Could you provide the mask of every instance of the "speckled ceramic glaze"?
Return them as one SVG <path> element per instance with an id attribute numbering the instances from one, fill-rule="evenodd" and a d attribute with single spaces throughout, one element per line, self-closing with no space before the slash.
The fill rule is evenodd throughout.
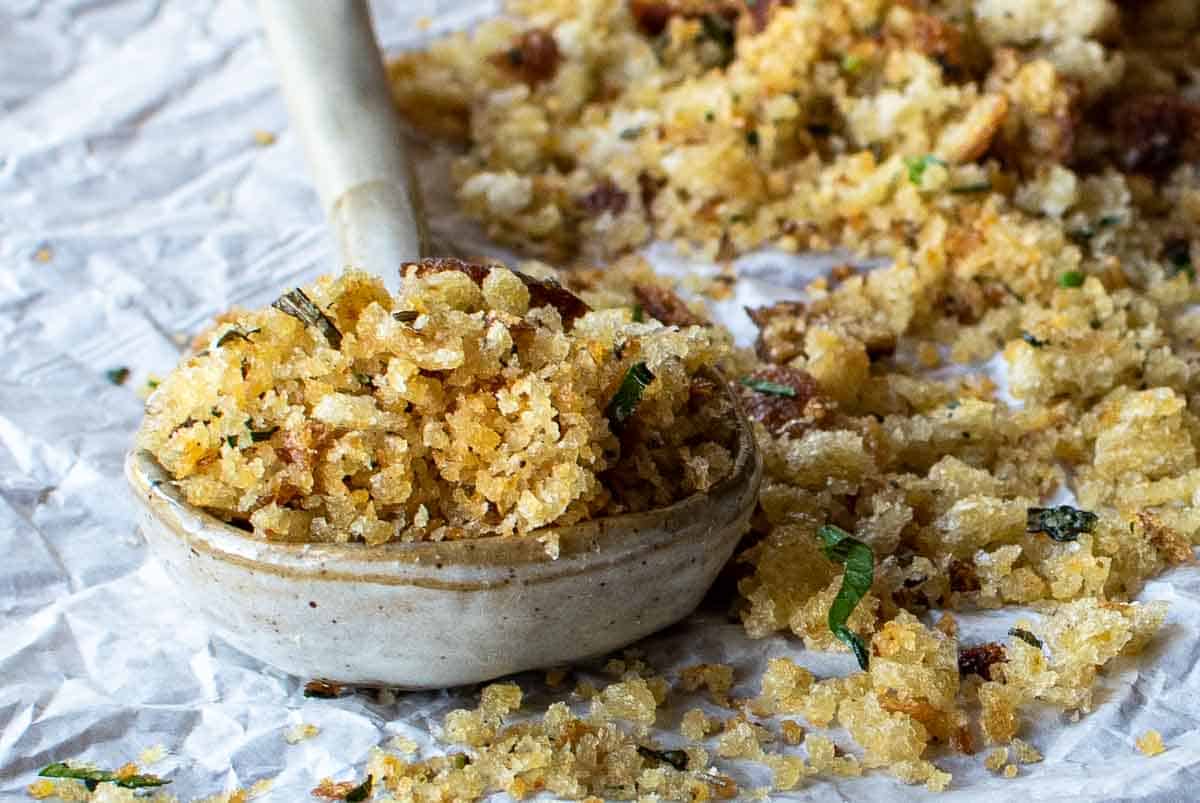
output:
<path id="1" fill-rule="evenodd" d="M 180 597 L 229 643 L 273 666 L 304 678 L 324 678 L 351 684 L 415 688 L 449 687 L 597 655 L 627 644 L 683 618 L 695 608 L 742 536 L 756 498 L 762 467 L 748 426 L 742 418 L 733 474 L 710 492 L 652 512 L 601 518 L 575 526 L 512 537 L 490 537 L 446 543 L 396 543 L 372 547 L 362 544 L 289 544 L 266 542 L 186 504 L 153 458 L 143 451 L 129 454 L 125 472 L 139 501 L 141 530 L 176 585 Z M 538 535 L 557 534 L 561 554 L 552 560 Z"/>

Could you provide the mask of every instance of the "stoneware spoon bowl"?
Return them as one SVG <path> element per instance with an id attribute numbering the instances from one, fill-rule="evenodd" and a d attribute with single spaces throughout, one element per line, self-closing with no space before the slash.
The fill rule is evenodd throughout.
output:
<path id="1" fill-rule="evenodd" d="M 435 688 L 473 683 L 524 670 L 558 665 L 616 649 L 682 619 L 696 607 L 744 533 L 757 496 L 762 467 L 752 433 L 734 398 L 738 429 L 733 474 L 708 492 L 650 512 L 607 517 L 521 536 L 381 545 L 273 543 L 262 540 L 186 503 L 151 455 L 136 451 L 127 456 L 126 474 L 138 501 L 140 528 L 185 603 L 201 615 L 214 632 L 244 652 L 291 674 L 363 686 Z M 292 120 L 303 136 L 311 168 L 347 263 L 393 278 L 400 263 L 422 256 L 422 228 L 371 22 L 363 3 L 320 0 L 260 0 L 260 10 L 282 78 Z M 558 554 L 553 558 L 545 546 L 557 536 Z"/>

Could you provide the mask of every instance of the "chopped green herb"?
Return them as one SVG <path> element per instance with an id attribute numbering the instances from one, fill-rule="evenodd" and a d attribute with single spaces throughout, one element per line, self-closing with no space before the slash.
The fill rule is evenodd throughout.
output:
<path id="1" fill-rule="evenodd" d="M 619 132 L 619 138 L 626 141 L 635 140 L 641 136 L 643 129 L 640 127 L 630 127 Z"/>
<path id="2" fill-rule="evenodd" d="M 217 406 L 213 406 L 210 410 L 210 415 L 214 418 L 222 418 L 222 412 Z"/>
<path id="3" fill-rule="evenodd" d="M 862 639 L 848 627 L 847 622 L 855 607 L 870 590 L 874 575 L 874 556 L 870 547 L 837 526 L 826 524 L 816 530 L 825 557 L 844 566 L 842 585 L 829 610 L 828 625 L 831 632 L 852 649 L 861 668 L 867 671 L 869 664 L 869 653 Z"/>
<path id="4" fill-rule="evenodd" d="M 119 386 L 124 384 L 128 379 L 131 372 L 128 367 L 121 366 L 116 368 L 110 369 L 104 373 L 109 382 Z"/>
<path id="5" fill-rule="evenodd" d="M 1189 241 L 1180 239 L 1169 242 L 1166 247 L 1164 254 L 1168 265 L 1167 274 L 1171 279 L 1180 273 L 1185 273 L 1190 281 L 1194 281 L 1196 276 L 1195 268 L 1191 262 Z"/>
<path id="6" fill-rule="evenodd" d="M 636 751 L 643 757 L 659 763 L 664 763 L 668 764 L 678 771 L 685 771 L 688 766 L 688 754 L 682 750 L 668 750 L 662 751 L 639 745 Z"/>
<path id="7" fill-rule="evenodd" d="M 971 194 L 991 191 L 992 187 L 990 181 L 983 181 L 952 187 L 949 191 L 955 194 Z"/>
<path id="8" fill-rule="evenodd" d="M 640 323 L 644 322 L 644 310 L 641 304 L 635 304 L 632 309 L 632 321 L 635 322 Z"/>
<path id="9" fill-rule="evenodd" d="M 319 331 L 333 349 L 339 349 L 342 341 L 342 335 L 333 323 L 308 297 L 301 288 L 296 288 L 277 299 L 271 306 L 299 320 L 307 326 L 311 326 Z"/>
<path id="10" fill-rule="evenodd" d="M 1036 648 L 1041 649 L 1043 645 L 1042 641 L 1034 634 L 1027 630 L 1015 627 L 1009 630 L 1009 634 L 1014 637 L 1018 638 L 1030 645 Z"/>
<path id="11" fill-rule="evenodd" d="M 1076 541 L 1081 533 L 1093 533 L 1099 517 L 1094 513 L 1064 505 L 1051 508 L 1042 508 L 1032 507 L 1027 509 L 1026 531 L 1030 533 L 1044 533 L 1054 540 L 1060 542 Z"/>
<path id="12" fill-rule="evenodd" d="M 453 768 L 461 770 L 470 764 L 470 757 L 464 753 L 457 753 L 450 757 Z"/>
<path id="13" fill-rule="evenodd" d="M 368 374 L 362 373 L 355 373 L 354 375 L 357 381 L 364 386 L 368 386 L 372 384 L 371 378 Z"/>
<path id="14" fill-rule="evenodd" d="M 1086 276 L 1080 271 L 1066 271 L 1059 278 L 1059 285 L 1064 288 L 1077 288 L 1083 285 Z"/>
<path id="15" fill-rule="evenodd" d="M 946 408 L 952 410 L 956 409 L 961 406 L 961 402 L 956 399 L 947 403 Z"/>
<path id="16" fill-rule="evenodd" d="M 935 164 L 944 166 L 948 163 L 930 153 L 923 156 L 913 156 L 905 157 L 904 162 L 907 167 L 909 181 L 913 184 L 919 187 L 922 183 L 924 174 L 928 167 Z"/>
<path id="17" fill-rule="evenodd" d="M 705 112 L 705 118 L 706 122 L 713 122 L 715 119 L 715 112 L 711 110 Z"/>
<path id="18" fill-rule="evenodd" d="M 399 322 L 407 324 L 414 322 L 419 317 L 420 313 L 415 310 L 405 310 L 401 311 L 396 311 L 392 313 L 393 319 Z"/>
<path id="19" fill-rule="evenodd" d="M 50 764 L 39 771 L 39 777 L 81 780 L 89 791 L 94 791 L 100 783 L 110 783 L 123 788 L 136 789 L 157 787 L 172 783 L 155 775 L 141 774 L 122 776 L 108 771 L 69 766 L 65 763 L 60 762 Z"/>
<path id="20" fill-rule="evenodd" d="M 370 797 L 373 786 L 373 775 L 368 775 L 363 783 L 347 792 L 343 799 L 348 803 L 359 803 L 366 800 Z"/>
<path id="21" fill-rule="evenodd" d="M 226 441 L 228 445 L 232 448 L 238 448 L 238 437 L 234 435 L 226 436 Z"/>
<path id="22" fill-rule="evenodd" d="M 148 388 L 152 390 L 157 388 L 160 383 L 158 380 L 152 379 L 148 379 L 146 384 Z"/>
<path id="23" fill-rule="evenodd" d="M 1043 340 L 1024 330 L 1021 334 L 1021 339 L 1034 348 L 1041 348 L 1047 345 L 1048 341 Z"/>
<path id="24" fill-rule="evenodd" d="M 861 68 L 864 62 L 862 58 L 854 54 L 846 54 L 841 61 L 841 69 L 848 74 L 854 74 Z"/>
<path id="25" fill-rule="evenodd" d="M 1098 220 L 1097 225 L 1103 227 L 1108 227 L 1118 225 L 1122 219 L 1119 215 L 1108 215 L 1102 217 Z"/>
<path id="26" fill-rule="evenodd" d="M 720 66 L 725 67 L 733 60 L 736 36 L 732 21 L 719 14 L 709 13 L 703 15 L 700 19 L 702 36 L 714 42 L 721 49 Z"/>
<path id="27" fill-rule="evenodd" d="M 752 147 L 757 147 L 760 142 L 760 138 L 756 129 L 751 129 L 745 133 L 745 139 L 748 145 Z"/>
<path id="28" fill-rule="evenodd" d="M 654 375 L 643 362 L 638 362 L 629 368 L 618 389 L 606 408 L 606 414 L 613 432 L 621 431 L 636 409 L 641 400 L 645 390 L 654 379 Z"/>
<path id="29" fill-rule="evenodd" d="M 244 331 L 235 326 L 225 331 L 213 344 L 213 348 L 219 348 L 236 339 L 240 339 L 249 342 L 251 334 L 257 333 L 261 330 L 258 328 Z"/>
<path id="30" fill-rule="evenodd" d="M 795 397 L 797 394 L 794 388 L 786 385 L 756 378 L 747 376 L 740 379 L 740 383 L 744 386 L 763 394 L 787 397 Z"/>
<path id="31" fill-rule="evenodd" d="M 252 442 L 260 442 L 268 440 L 279 430 L 278 425 L 267 430 L 257 431 L 251 430 L 250 434 Z"/>

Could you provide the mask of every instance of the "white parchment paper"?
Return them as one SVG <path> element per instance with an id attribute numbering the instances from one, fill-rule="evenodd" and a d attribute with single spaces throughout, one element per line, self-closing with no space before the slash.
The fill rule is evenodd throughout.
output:
<path id="1" fill-rule="evenodd" d="M 369 748 L 401 733 L 431 753 L 439 721 L 448 709 L 476 704 L 472 689 L 401 695 L 393 701 L 362 694 L 331 701 L 304 699 L 300 680 L 277 673 L 213 638 L 176 601 L 173 589 L 138 537 L 119 465 L 142 412 L 133 389 L 173 366 L 182 343 L 214 314 L 232 305 L 265 305 L 284 288 L 333 268 L 332 250 L 250 6 L 245 0 L 5 0 L 0 5 L 0 800 L 19 800 L 41 765 L 72 757 L 117 766 L 162 743 L 172 756 L 150 769 L 173 779 L 171 790 L 185 800 L 275 777 L 268 801 L 304 801 L 320 777 L 359 778 Z M 1023 733 L 1047 758 L 1008 781 L 984 771 L 980 757 L 931 756 L 956 779 L 945 801 L 1200 800 L 1200 673 L 1200 568 L 1175 570 L 1147 586 L 1142 598 L 1169 600 L 1172 608 L 1163 635 L 1140 661 L 1119 663 L 1103 677 L 1097 710 L 1076 724 L 1050 711 Z M 739 695 L 753 694 L 767 657 L 788 654 L 821 674 L 850 672 L 850 656 L 810 654 L 785 636 L 753 642 L 719 613 L 704 613 L 640 645 L 651 663 L 669 675 L 696 661 L 723 661 L 737 667 Z M 741 306 L 792 296 L 824 263 L 762 253 L 743 260 L 737 299 L 717 305 L 715 313 L 745 339 L 750 333 Z M 394 51 L 495 12 L 494 2 L 398 1 L 376 6 L 385 48 Z M 934 796 L 879 774 L 846 781 L 818 780 L 781 800 L 923 800 Z M 430 187 L 435 233 L 483 249 L 477 233 L 453 216 L 443 194 Z M 1016 613 L 998 612 L 964 617 L 966 638 L 999 636 Z M 702 699 L 678 695 L 659 720 L 661 742 L 677 745 L 679 716 Z M 1160 731 L 1170 749 L 1152 760 L 1137 753 L 1133 741 L 1149 727 Z M 730 762 L 724 767 L 745 790 L 770 782 L 764 769 Z M 316 724 L 321 735 L 293 747 L 283 733 L 299 721 Z M 537 674 L 518 677 L 532 707 L 550 699 Z M 666 247 L 649 252 L 661 269 L 678 272 L 688 267 Z M 107 382 L 105 370 L 128 365 L 134 373 L 124 388 Z M 256 130 L 278 135 L 273 146 L 255 144 Z M 607 682 L 597 665 L 581 671 L 595 683 Z M 437 183 L 439 161 L 430 159 L 424 179 Z M 425 15 L 434 21 L 426 32 L 413 23 Z"/>

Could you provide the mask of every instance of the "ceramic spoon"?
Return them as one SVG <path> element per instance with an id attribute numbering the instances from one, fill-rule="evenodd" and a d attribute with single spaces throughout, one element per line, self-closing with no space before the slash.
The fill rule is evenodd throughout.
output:
<path id="1" fill-rule="evenodd" d="M 732 475 L 708 492 L 650 512 L 604 517 L 569 527 L 548 528 L 521 536 L 468 539 L 453 542 L 305 544 L 267 542 L 188 505 L 150 454 L 134 451 L 126 460 L 126 474 L 140 504 L 139 527 L 181 596 L 221 638 L 265 663 L 301 677 L 401 688 L 437 688 L 477 682 L 523 670 L 562 664 L 619 648 L 687 616 L 697 605 L 743 534 L 757 497 L 761 467 L 751 431 L 738 407 L 738 431 Z M 379 52 L 364 3 L 321 0 L 259 0 L 264 23 L 281 75 L 293 123 L 302 135 L 316 184 L 341 246 L 343 262 L 398 282 L 398 265 L 423 256 L 423 230 Z M 556 559 L 545 547 L 555 537 L 559 547 Z"/>

